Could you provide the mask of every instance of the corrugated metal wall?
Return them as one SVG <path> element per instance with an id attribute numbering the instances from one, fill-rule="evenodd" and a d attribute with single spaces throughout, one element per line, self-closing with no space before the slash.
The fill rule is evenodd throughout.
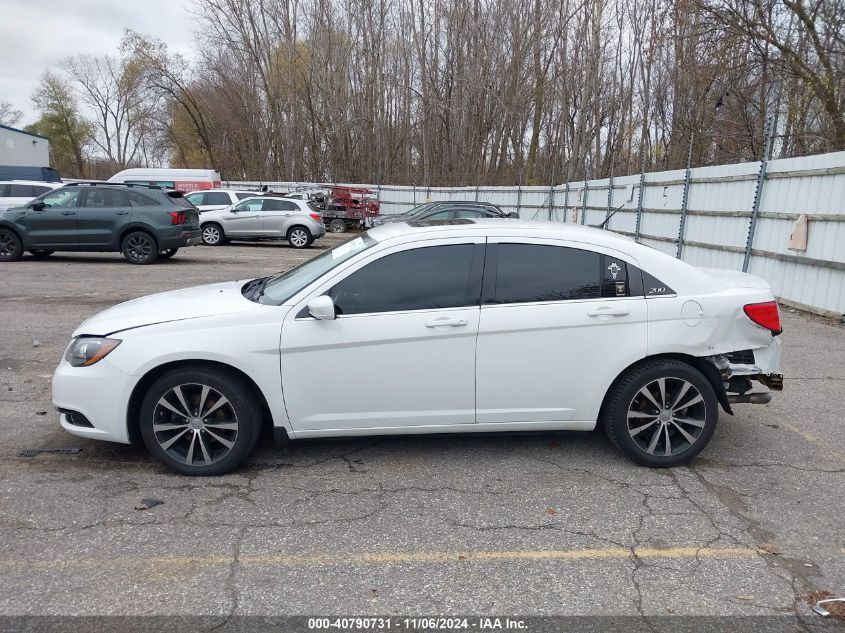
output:
<path id="1" fill-rule="evenodd" d="M 747 257 L 748 272 L 769 280 L 777 296 L 786 303 L 824 314 L 841 315 L 845 312 L 845 151 L 820 155 L 769 161 L 761 187 L 753 244 L 748 244 L 761 163 L 757 162 L 679 170 L 568 183 L 552 187 L 461 187 L 457 188 L 366 185 L 376 191 L 384 214 L 400 213 L 428 200 L 479 200 L 493 202 L 507 211 L 518 211 L 522 218 L 598 225 L 612 215 L 605 228 L 628 235 L 648 245 L 698 266 L 742 270 Z M 809 222 L 807 250 L 801 253 L 787 249 L 795 221 L 805 213 Z M 281 190 L 297 189 L 318 183 L 256 183 L 232 182 L 231 186 L 257 187 L 262 184 Z"/>

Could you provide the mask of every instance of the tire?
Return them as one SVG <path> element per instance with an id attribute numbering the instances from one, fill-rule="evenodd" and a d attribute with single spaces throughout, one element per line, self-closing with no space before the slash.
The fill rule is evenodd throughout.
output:
<path id="1" fill-rule="evenodd" d="M 194 364 L 168 371 L 152 384 L 143 400 L 140 410 L 140 430 L 141 436 L 150 453 L 165 466 L 182 474 L 196 476 L 210 476 L 223 474 L 239 466 L 252 452 L 260 435 L 262 423 L 262 409 L 250 385 L 237 374 L 223 369 Z M 210 416 L 196 415 L 200 404 Z M 192 409 L 186 412 L 181 400 Z M 201 399 L 207 388 L 205 402 Z M 192 417 L 182 416 L 182 410 Z"/>
<path id="2" fill-rule="evenodd" d="M 333 233 L 344 233 L 347 229 L 345 220 L 335 218 L 330 221 L 328 226 L 328 230 Z"/>
<path id="3" fill-rule="evenodd" d="M 0 228 L 0 262 L 7 262 L 16 261 L 20 259 L 23 253 L 23 249 L 21 240 L 17 234 L 10 229 Z"/>
<path id="4" fill-rule="evenodd" d="M 611 442 L 638 464 L 651 467 L 672 467 L 688 463 L 705 448 L 715 432 L 718 416 L 718 404 L 713 386 L 700 371 L 686 363 L 672 359 L 656 359 L 636 366 L 617 379 L 611 387 L 602 409 L 602 423 Z"/>
<path id="5" fill-rule="evenodd" d="M 294 226 L 289 229 L 287 233 L 287 240 L 292 247 L 299 249 L 308 248 L 313 242 L 313 237 L 309 230 L 302 226 Z"/>
<path id="6" fill-rule="evenodd" d="M 125 236 L 122 242 L 121 251 L 123 255 L 130 263 L 138 265 L 145 265 L 154 263 L 159 258 L 159 250 L 158 245 L 154 237 L 145 231 L 133 231 Z"/>
<path id="7" fill-rule="evenodd" d="M 43 259 L 48 257 L 56 251 L 51 250 L 39 249 L 33 249 L 28 252 L 35 258 L 39 259 Z"/>
<path id="8" fill-rule="evenodd" d="M 164 250 L 159 252 L 159 257 L 163 259 L 168 259 L 173 257 L 179 250 L 178 246 L 177 248 L 172 248 Z"/>
<path id="9" fill-rule="evenodd" d="M 224 230 L 219 224 L 213 223 L 209 223 L 202 226 L 202 239 L 204 244 L 211 246 L 217 246 L 222 245 L 226 242 Z"/>

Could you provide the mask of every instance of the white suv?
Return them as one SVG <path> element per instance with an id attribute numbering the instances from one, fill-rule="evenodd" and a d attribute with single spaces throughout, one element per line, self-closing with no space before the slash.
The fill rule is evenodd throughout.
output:
<path id="1" fill-rule="evenodd" d="M 226 208 L 244 199 L 258 195 L 256 192 L 225 189 L 212 189 L 194 192 L 184 196 L 202 213 Z"/>
<path id="2" fill-rule="evenodd" d="M 49 182 L 18 180 L 12 180 L 10 181 L 0 181 L 0 210 L 23 206 L 35 198 L 54 189 L 62 187 L 64 183 L 58 182 Z"/>

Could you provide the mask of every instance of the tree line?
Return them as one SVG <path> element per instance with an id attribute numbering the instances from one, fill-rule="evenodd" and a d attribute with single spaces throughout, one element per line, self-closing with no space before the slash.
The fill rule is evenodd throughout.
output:
<path id="1" fill-rule="evenodd" d="M 227 179 L 361 182 L 430 185 L 493 184 L 542 184 L 658 170 L 760 159 L 766 149 L 779 158 L 845 149 L 845 0 L 194 0 L 195 50 L 188 60 L 153 38 L 127 30 L 114 56 L 72 56 L 44 74 L 33 99 L 41 118 L 27 129 L 51 138 L 54 165 L 71 177 L 103 177 L 128 166 L 214 167 Z M 769 147 L 764 136 L 767 117 L 773 124 Z"/>

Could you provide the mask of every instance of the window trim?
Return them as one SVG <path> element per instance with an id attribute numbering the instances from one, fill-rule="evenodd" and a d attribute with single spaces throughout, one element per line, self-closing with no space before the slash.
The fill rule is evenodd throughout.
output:
<path id="1" fill-rule="evenodd" d="M 640 270 L 639 262 L 629 255 L 601 245 L 583 242 L 575 242 L 561 239 L 518 236 L 511 237 L 497 236 L 488 238 L 487 252 L 482 285 L 481 305 L 482 309 L 498 308 L 507 308 L 517 306 L 528 306 L 588 303 L 641 299 L 646 299 L 641 295 L 630 295 L 630 281 L 629 285 L 629 296 L 619 297 L 595 297 L 587 298 L 505 303 L 494 303 L 497 272 L 498 266 L 498 244 L 521 244 L 541 246 L 554 246 L 591 252 L 599 255 L 599 267 L 597 280 L 601 282 L 603 256 L 609 256 L 626 262 L 629 268 L 629 279 L 631 265 Z"/>
<path id="2" fill-rule="evenodd" d="M 349 319 L 387 315 L 416 314 L 462 310 L 480 308 L 480 288 L 485 267 L 485 252 L 486 238 L 482 236 L 467 236 L 463 237 L 420 239 L 393 245 L 388 244 L 374 252 L 370 249 L 359 259 L 354 258 L 346 262 L 340 268 L 332 270 L 325 276 L 294 295 L 287 303 L 293 303 L 294 307 L 291 312 L 296 320 L 317 320 L 306 313 L 302 315 L 303 309 L 307 308 L 307 303 L 312 299 L 325 294 L 335 285 L 359 270 L 381 258 L 404 251 L 430 247 L 466 244 L 475 246 L 471 263 L 468 293 L 475 292 L 476 301 L 469 305 L 444 308 L 426 308 L 415 310 L 405 310 L 337 315 L 336 319 Z"/>

